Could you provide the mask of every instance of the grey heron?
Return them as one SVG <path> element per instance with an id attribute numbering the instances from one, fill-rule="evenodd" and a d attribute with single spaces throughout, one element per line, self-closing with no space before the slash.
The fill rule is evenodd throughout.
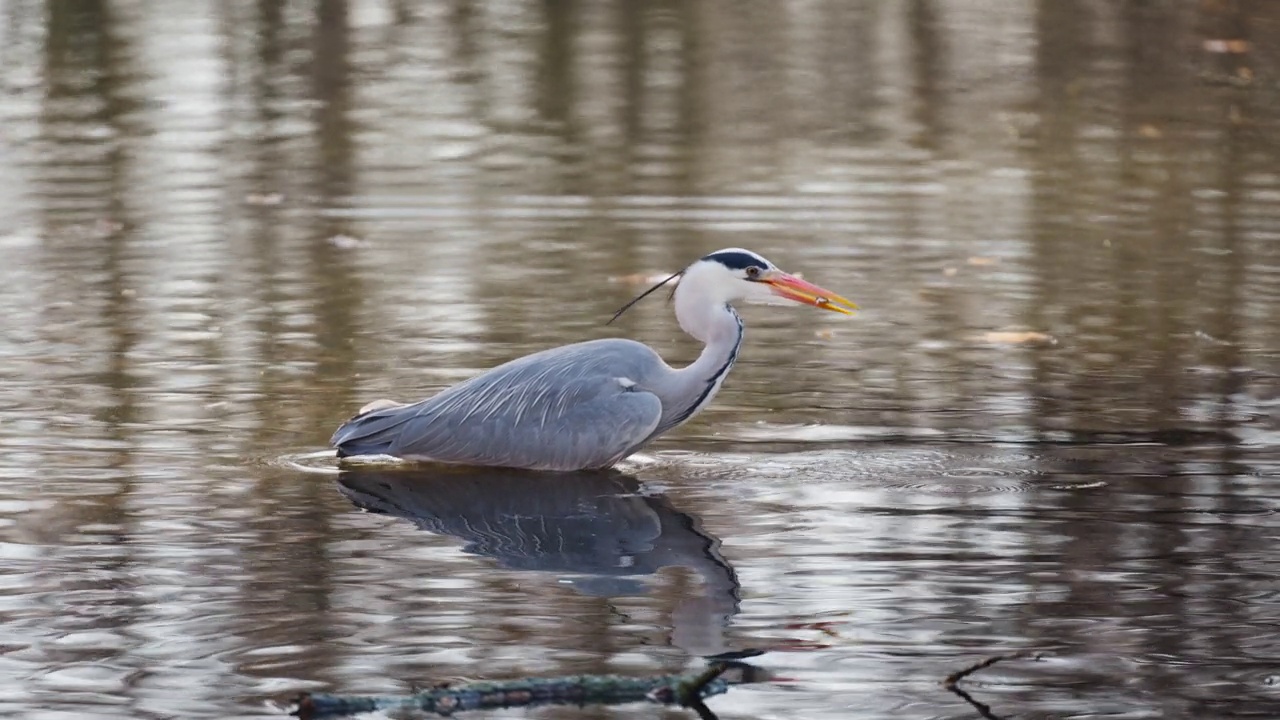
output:
<path id="1" fill-rule="evenodd" d="M 587 341 L 545 350 L 502 364 L 414 404 L 402 404 L 386 400 L 374 401 L 337 429 L 331 440 L 339 457 L 389 455 L 405 459 L 453 464 L 561 471 L 608 468 L 657 437 L 689 420 L 711 402 L 737 358 L 744 334 L 743 322 L 731 304 L 736 301 L 772 304 L 799 303 L 849 315 L 857 306 L 836 294 L 784 272 L 759 254 L 736 247 L 710 253 L 637 296 L 613 317 L 672 280 L 680 278 L 674 292 L 674 311 L 681 329 L 706 345 L 696 360 L 682 369 L 671 368 L 654 350 L 639 342 L 616 338 Z"/>

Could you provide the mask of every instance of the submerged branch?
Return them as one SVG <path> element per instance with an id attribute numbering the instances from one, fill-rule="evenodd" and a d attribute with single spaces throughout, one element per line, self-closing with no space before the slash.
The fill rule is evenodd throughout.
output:
<path id="1" fill-rule="evenodd" d="M 717 663 L 702 673 L 638 678 L 609 675 L 587 675 L 556 678 L 535 678 L 441 686 L 410 695 L 386 696 L 356 696 L 305 693 L 298 697 L 293 714 L 305 720 L 380 711 L 418 711 L 447 716 L 463 710 L 549 705 L 617 704 L 646 701 L 693 708 L 703 719 L 715 717 L 703 703 L 706 698 L 726 692 L 729 684 L 719 677 L 728 665 Z"/>
<path id="2" fill-rule="evenodd" d="M 701 720 L 717 720 L 716 715 L 706 706 L 704 699 L 710 695 L 706 691 L 711 683 L 716 681 L 728 668 L 730 664 L 723 662 L 716 662 L 690 681 L 680 684 L 677 699 L 680 705 L 693 709 L 698 715 Z"/>
<path id="3" fill-rule="evenodd" d="M 1017 659 L 1028 658 L 1039 659 L 1042 655 L 1035 651 L 1028 650 L 991 656 L 951 674 L 946 677 L 943 682 L 943 687 L 956 695 L 970 705 L 986 720 L 1003 720 L 999 716 L 995 715 L 989 706 L 975 699 L 958 685 L 960 681 L 979 671 L 990 667 L 1000 662 Z"/>

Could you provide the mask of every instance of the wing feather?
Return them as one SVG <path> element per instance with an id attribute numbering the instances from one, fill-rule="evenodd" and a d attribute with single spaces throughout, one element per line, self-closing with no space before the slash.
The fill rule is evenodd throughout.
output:
<path id="1" fill-rule="evenodd" d="M 352 419 L 338 429 L 330 442 L 338 447 L 340 456 L 381 454 L 451 463 L 551 470 L 567 470 L 607 467 L 634 451 L 652 435 L 662 417 L 662 405 L 657 396 L 636 386 L 629 376 L 652 370 L 652 363 L 662 361 L 644 345 L 620 340 L 605 340 L 566 346 L 509 362 L 413 405 L 383 408 Z"/>

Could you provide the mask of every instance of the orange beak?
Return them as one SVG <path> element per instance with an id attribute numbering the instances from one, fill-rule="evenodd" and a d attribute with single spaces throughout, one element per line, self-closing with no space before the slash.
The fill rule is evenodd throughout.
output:
<path id="1" fill-rule="evenodd" d="M 852 314 L 857 308 L 856 304 L 830 291 L 779 270 L 772 270 L 759 277 L 759 282 L 769 285 L 774 294 L 796 302 L 843 314 Z"/>

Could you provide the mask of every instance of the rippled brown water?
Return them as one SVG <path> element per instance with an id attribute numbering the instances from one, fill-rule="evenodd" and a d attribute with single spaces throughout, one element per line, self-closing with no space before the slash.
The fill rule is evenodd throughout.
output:
<path id="1" fill-rule="evenodd" d="M 710 703 L 723 718 L 972 718 L 977 711 L 938 686 L 945 674 L 987 654 L 1026 648 L 1048 653 L 974 675 L 969 691 L 1005 717 L 1280 717 L 1280 559 L 1280 6 L 1263 1 L 1196 2 L 424 3 L 324 0 L 296 3 L 0 1 L 0 14 L 0 465 L 0 714 L 27 717 L 272 717 L 295 691 L 402 692 L 441 678 L 682 671 L 723 650 L 760 647 L 775 681 L 737 688 Z M 555 344 L 618 334 L 648 341 L 675 363 L 696 356 L 660 299 L 644 303 L 613 327 L 602 323 L 639 288 L 629 277 L 677 269 L 704 251 L 746 245 L 863 305 L 856 318 L 750 307 L 747 347 L 715 405 L 615 475 L 536 478 L 506 472 L 336 475 L 316 456 L 336 423 L 373 397 L 415 399 L 503 360 Z M 653 707 L 536 710 L 537 717 L 654 717 Z"/>

